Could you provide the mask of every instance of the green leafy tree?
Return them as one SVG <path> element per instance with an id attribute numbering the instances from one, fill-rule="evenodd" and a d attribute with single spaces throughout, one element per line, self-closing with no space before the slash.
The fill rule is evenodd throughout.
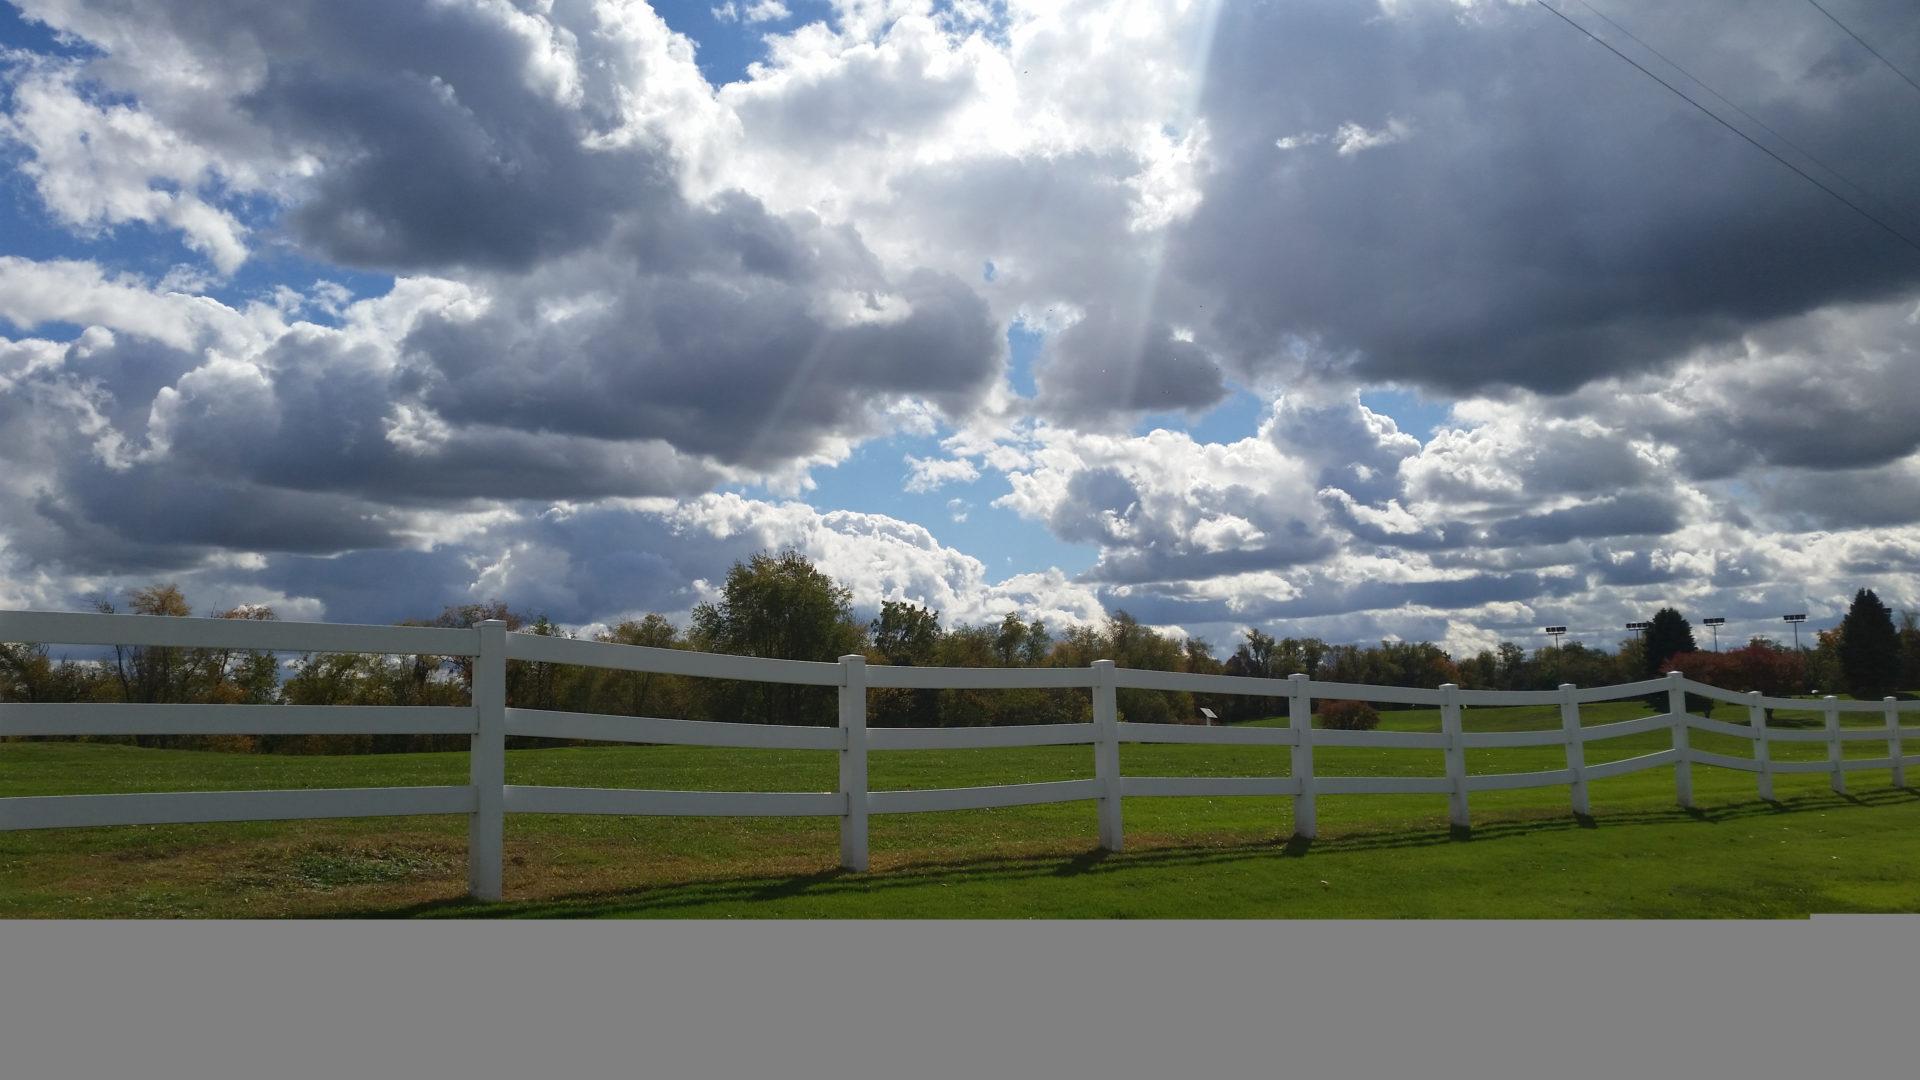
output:
<path id="1" fill-rule="evenodd" d="M 1839 661 L 1847 691 L 1856 698 L 1867 699 L 1879 698 L 1892 692 L 1901 674 L 1901 648 L 1891 611 L 1872 590 L 1862 588 L 1856 594 L 1840 626 Z"/>
<path id="2" fill-rule="evenodd" d="M 1617 668 L 1618 662 L 1616 657 L 1576 641 L 1537 650 L 1528 664 L 1520 681 L 1514 688 L 1536 690 L 1554 689 L 1564 682 L 1584 687 L 1599 686 L 1621 681 Z"/>
<path id="3" fill-rule="evenodd" d="M 799 551 L 787 550 L 777 555 L 757 552 L 747 563 L 735 563 L 727 575 L 719 602 L 698 604 L 692 612 L 692 640 L 702 650 L 751 656 L 829 662 L 862 649 L 865 633 L 853 616 L 850 590 L 816 568 Z M 734 719 L 757 718 L 764 722 L 827 724 L 836 718 L 835 697 L 830 688 L 758 683 L 743 685 L 729 683 L 717 689 L 715 703 Z"/>
<path id="4" fill-rule="evenodd" d="M 1805 690 L 1823 695 L 1842 692 L 1846 684 L 1846 676 L 1841 660 L 1844 626 L 1838 625 L 1832 628 L 1816 632 L 1814 647 L 1805 651 L 1807 682 Z"/>
<path id="5" fill-rule="evenodd" d="M 1107 655 L 1117 666 L 1144 670 L 1179 671 L 1184 669 L 1185 656 L 1182 643 L 1145 626 L 1124 610 L 1116 610 L 1108 618 L 1102 632 Z M 1117 693 L 1117 705 L 1121 719 L 1130 722 L 1159 723 L 1196 723 L 1200 717 L 1190 693 L 1157 691 L 1122 688 Z"/>
<path id="6" fill-rule="evenodd" d="M 940 726 L 971 726 L 988 725 L 1003 721 L 1008 691 L 949 688 L 926 692 L 932 699 L 932 713 L 922 712 L 930 702 L 917 697 L 913 723 L 936 724 Z M 956 625 L 940 637 L 934 659 L 937 666 L 975 668 L 1001 666 L 998 648 L 999 627 Z"/>
<path id="7" fill-rule="evenodd" d="M 937 663 L 944 639 L 937 611 L 902 601 L 883 601 L 878 617 L 868 624 L 877 661 L 896 666 L 924 666 Z M 871 692 L 869 698 L 869 723 L 878 726 L 932 726 L 939 722 L 939 691 L 914 688 L 881 688 Z"/>
<path id="8" fill-rule="evenodd" d="M 1920 611 L 1908 609 L 1901 612 L 1899 634 L 1902 659 L 1901 689 L 1910 693 L 1920 689 Z"/>
<path id="9" fill-rule="evenodd" d="M 888 664 L 896 666 L 924 666 L 931 663 L 942 635 L 937 611 L 902 601 L 883 601 L 878 617 L 869 623 L 873 647 Z"/>
<path id="10" fill-rule="evenodd" d="M 1499 681 L 1499 689 L 1520 689 L 1526 681 L 1526 653 L 1522 647 L 1512 642 L 1502 641 L 1498 647 L 1496 657 L 1496 677 Z"/>
<path id="11" fill-rule="evenodd" d="M 1229 662 L 1235 667 L 1231 673 L 1250 677 L 1285 678 L 1290 672 L 1279 671 L 1275 656 L 1277 644 L 1275 639 L 1257 628 L 1249 628 L 1243 632 L 1244 639 Z"/>
<path id="12" fill-rule="evenodd" d="M 1284 679 L 1294 673 L 1305 673 L 1311 677 L 1318 676 L 1331 647 L 1318 638 L 1292 638 L 1276 639 L 1256 628 L 1249 628 L 1243 632 L 1243 640 L 1221 666 L 1222 674 L 1247 677 Z M 1223 718 L 1234 721 L 1263 717 L 1274 713 L 1276 699 L 1239 695 L 1210 698 L 1205 704 Z"/>
<path id="13" fill-rule="evenodd" d="M 1613 677 L 1608 682 L 1628 682 L 1645 678 L 1648 666 L 1646 660 L 1646 642 L 1637 635 L 1619 642 L 1615 655 L 1617 664 Z"/>
<path id="14" fill-rule="evenodd" d="M 567 693 L 577 682 L 577 670 L 546 661 L 508 661 L 506 673 L 508 707 L 548 710 L 564 709 L 563 697 L 574 696 Z M 551 622 L 543 613 L 521 631 L 534 636 L 567 638 L 572 636 Z M 515 743 L 510 740 L 510 745 L 538 745 L 538 740 Z"/>
<path id="15" fill-rule="evenodd" d="M 689 706 L 689 688 L 684 679 L 673 675 L 595 668 L 590 670 L 593 681 L 589 694 L 591 711 L 637 716 L 684 716 Z M 673 623 L 660 613 L 649 613 L 639 620 L 625 620 L 595 637 L 603 642 L 662 649 L 684 648 L 685 644 Z"/>
<path id="16" fill-rule="evenodd" d="M 1043 621 L 1037 617 L 1027 623 L 1022 645 L 1022 663 L 1026 666 L 1045 666 L 1050 662 L 1053 640 Z"/>
<path id="17" fill-rule="evenodd" d="M 1014 612 L 1009 612 L 1000 623 L 995 642 L 995 649 L 1003 666 L 1017 666 L 1023 663 L 1027 654 L 1026 640 L 1028 635 L 1028 625 Z"/>

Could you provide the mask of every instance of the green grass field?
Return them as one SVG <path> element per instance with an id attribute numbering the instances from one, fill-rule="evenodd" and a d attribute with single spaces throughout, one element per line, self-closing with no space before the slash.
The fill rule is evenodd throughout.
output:
<path id="1" fill-rule="evenodd" d="M 1920 912 L 1920 790 L 1892 788 L 1887 771 L 1849 772 L 1850 795 L 1831 794 L 1824 774 L 1778 775 L 1775 805 L 1757 800 L 1753 775 L 1695 765 L 1696 810 L 1676 807 L 1671 767 L 1592 783 L 1592 819 L 1571 816 L 1565 788 L 1473 793 L 1471 834 L 1449 832 L 1443 796 L 1321 796 L 1319 839 L 1293 842 L 1290 798 L 1128 798 L 1126 852 L 1098 853 L 1094 803 L 873 817 L 871 873 L 839 872 L 835 820 L 509 816 L 505 905 L 475 905 L 465 900 L 465 820 L 459 816 L 0 832 L 0 917 L 534 916 L 951 918 L 1594 917 L 1800 917 L 1814 912 Z M 0 795 L 37 795 L 148 791 L 464 784 L 466 754 L 294 757 L 155 750 L 100 744 L 0 743 Z M 832 790 L 835 756 L 827 752 L 598 746 L 509 751 L 509 783 L 709 790 Z M 964 786 L 1090 777 L 1090 746 L 872 753 L 874 789 Z M 1127 775 L 1286 775 L 1287 748 L 1124 745 L 1121 759 Z M 1443 775 L 1439 751 L 1317 749 L 1318 775 Z M 1563 750 L 1551 747 L 1469 751 L 1471 773 L 1563 768 Z M 1556 709 L 1467 709 L 1467 731 L 1557 727 Z M 1648 753 L 1671 745 L 1665 731 L 1588 744 L 1589 764 Z M 1438 731 L 1436 710 L 1383 712 L 1382 729 Z M 1645 715 L 1638 701 L 1584 707 L 1588 725 Z M 1693 732 L 1696 749 L 1749 757 L 1746 741 Z M 1822 760 L 1821 744 L 1776 744 L 1775 760 Z M 1849 756 L 1886 756 L 1882 741 L 1845 743 Z M 1776 726 L 1818 726 L 1817 713 L 1780 714 Z"/>

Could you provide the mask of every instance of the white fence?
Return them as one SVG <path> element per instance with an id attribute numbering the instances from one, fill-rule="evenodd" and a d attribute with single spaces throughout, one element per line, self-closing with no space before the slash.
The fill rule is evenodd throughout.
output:
<path id="1" fill-rule="evenodd" d="M 474 658 L 471 707 L 93 704 L 0 704 L 0 735 L 167 734 L 469 734 L 470 783 L 459 786 L 0 797 L 0 829 L 442 814 L 469 817 L 469 885 L 476 899 L 500 899 L 504 816 L 507 812 L 638 815 L 815 816 L 839 818 L 842 866 L 859 871 L 868 866 L 868 815 L 1097 801 L 1099 844 L 1108 851 L 1122 848 L 1125 796 L 1291 796 L 1296 835 L 1314 837 L 1318 795 L 1446 794 L 1451 824 L 1468 827 L 1471 792 L 1566 786 L 1574 813 L 1587 815 L 1589 781 L 1672 765 L 1679 804 L 1691 807 L 1693 764 L 1756 772 L 1759 796 L 1771 800 L 1776 773 L 1823 772 L 1841 793 L 1849 770 L 1890 770 L 1894 787 L 1905 786 L 1904 740 L 1920 732 L 1899 722 L 1920 703 L 1785 699 L 1730 692 L 1671 674 L 1664 678 L 1607 687 L 1518 692 L 1404 688 L 1314 681 L 1301 674 L 1282 680 L 1121 669 L 1105 659 L 1085 668 L 869 668 L 860 655 L 826 663 L 739 657 L 507 633 L 503 622 L 453 629 L 0 611 L 0 640 L 87 645 L 164 646 L 310 652 L 401 653 Z M 839 783 L 833 792 L 711 792 L 508 785 L 505 781 L 505 735 L 635 743 L 829 750 L 839 754 Z M 507 708 L 504 677 L 508 659 L 682 675 L 839 688 L 839 722 L 836 728 L 704 722 Z M 883 687 L 942 689 L 1078 688 L 1092 693 L 1093 723 L 974 728 L 867 728 L 867 689 Z M 1077 745 L 1093 746 L 1093 779 L 930 790 L 869 790 L 867 751 Z M 1124 688 L 1286 698 L 1287 728 L 1242 728 L 1118 722 L 1115 691 Z M 1121 775 L 1119 745 L 1125 742 L 1285 746 L 1291 748 L 1291 774 L 1283 777 L 1150 777 Z M 1443 751 L 1445 775 L 1427 777 L 1324 776 L 1314 769 L 1315 747 L 1411 748 Z M 1438 733 L 1314 729 L 1313 700 L 1347 699 L 1440 707 Z M 1566 768 L 1538 772 L 1468 775 L 1465 754 L 1472 748 L 1563 746 Z M 1560 729 L 1465 733 L 1462 706 L 1559 706 Z M 1665 714 L 1583 728 L 1580 705 L 1658 693 L 1669 696 Z M 1658 730 L 1671 731 L 1670 749 L 1587 766 L 1587 743 Z M 1686 693 L 1748 707 L 1749 723 L 1733 724 L 1686 713 Z M 1753 741 L 1753 758 L 1695 751 L 1688 740 L 1695 729 Z M 1826 722 L 1821 730 L 1774 729 L 1765 720 L 1769 708 L 1820 709 Z M 1769 746 L 1784 741 L 1825 743 L 1826 761 L 1771 761 Z M 1886 757 L 1845 758 L 1844 741 L 1885 739 Z M 1841 712 L 1875 712 L 1883 726 L 1841 729 Z"/>

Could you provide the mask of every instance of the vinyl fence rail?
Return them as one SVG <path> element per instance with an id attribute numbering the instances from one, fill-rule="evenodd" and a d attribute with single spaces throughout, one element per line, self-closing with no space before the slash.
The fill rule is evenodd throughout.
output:
<path id="1" fill-rule="evenodd" d="M 1452 825 L 1469 827 L 1472 792 L 1565 786 L 1573 813 L 1589 814 L 1589 782 L 1671 765 L 1679 804 L 1691 807 L 1694 764 L 1754 773 L 1759 797 L 1770 800 L 1778 773 L 1826 773 L 1835 792 L 1845 792 L 1848 771 L 1888 770 L 1896 788 L 1920 757 L 1905 754 L 1906 740 L 1920 738 L 1901 718 L 1920 713 L 1920 702 L 1784 699 L 1714 688 L 1679 674 L 1609 687 L 1506 691 L 1390 687 L 1316 681 L 1298 674 L 1282 680 L 1123 669 L 1104 659 L 1084 668 L 871 668 L 856 654 L 832 664 L 727 656 L 509 633 L 500 621 L 459 629 L 174 618 L 132 615 L 0 611 L 0 641 L 284 651 L 423 654 L 474 658 L 471 707 L 0 703 L 0 736 L 251 733 L 468 734 L 471 740 L 469 784 L 437 787 L 151 793 L 0 798 L 0 830 L 237 821 L 460 814 L 469 819 L 469 891 L 478 900 L 501 899 L 504 821 L 507 813 L 829 817 L 839 821 L 842 866 L 868 869 L 868 815 L 1091 801 L 1097 803 L 1098 843 L 1109 851 L 1124 847 L 1122 800 L 1135 797 L 1286 796 L 1293 800 L 1295 834 L 1314 837 L 1318 796 L 1360 794 L 1445 795 Z M 507 735 L 636 743 L 832 751 L 839 756 L 838 786 L 831 792 L 673 791 L 510 785 L 504 781 Z M 721 723 L 507 708 L 504 683 L 507 660 L 838 688 L 837 727 Z M 867 690 L 874 687 L 982 689 L 1080 689 L 1092 694 L 1093 723 L 975 728 L 867 728 Z M 1046 745 L 1090 745 L 1095 767 L 1092 779 L 929 790 L 871 790 L 867 752 Z M 1234 728 L 1119 721 L 1116 692 L 1122 688 L 1284 697 L 1290 724 L 1284 728 Z M 1268 777 L 1147 777 L 1121 774 L 1121 743 L 1178 743 L 1289 747 L 1291 775 Z M 1312 727 L 1313 701 L 1333 698 L 1439 707 L 1440 732 L 1348 731 Z M 1439 750 L 1443 776 L 1324 776 L 1313 767 L 1316 746 Z M 1558 705 L 1562 724 L 1554 730 L 1463 732 L 1463 706 Z M 1566 767 L 1534 772 L 1468 774 L 1466 751 L 1555 744 L 1564 748 Z M 1581 705 L 1666 693 L 1664 713 L 1623 722 L 1582 726 Z M 1669 749 L 1589 766 L 1584 749 L 1594 742 L 1660 730 L 1672 733 Z M 1752 741 L 1752 759 L 1696 750 L 1689 740 L 1694 730 Z M 1687 694 L 1747 708 L 1745 725 L 1687 713 Z M 1777 729 L 1767 723 L 1772 707 L 1817 711 L 1825 721 L 1819 730 Z M 1825 761 L 1772 761 L 1770 746 L 1782 742 L 1824 743 Z M 1885 757 L 1847 758 L 1844 742 L 1885 740 Z M 1875 713 L 1878 726 L 1841 728 L 1841 713 Z"/>

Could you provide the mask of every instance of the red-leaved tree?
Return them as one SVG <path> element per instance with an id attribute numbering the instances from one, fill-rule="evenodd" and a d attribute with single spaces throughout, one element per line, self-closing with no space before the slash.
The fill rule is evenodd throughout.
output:
<path id="1" fill-rule="evenodd" d="M 1694 680 L 1737 692 L 1758 691 L 1769 696 L 1784 696 L 1799 693 L 1804 689 L 1806 680 L 1805 660 L 1800 653 L 1756 641 L 1742 648 L 1719 653 L 1691 652 L 1676 654 L 1669 659 L 1666 666 L 1671 670 L 1678 670 Z"/>

